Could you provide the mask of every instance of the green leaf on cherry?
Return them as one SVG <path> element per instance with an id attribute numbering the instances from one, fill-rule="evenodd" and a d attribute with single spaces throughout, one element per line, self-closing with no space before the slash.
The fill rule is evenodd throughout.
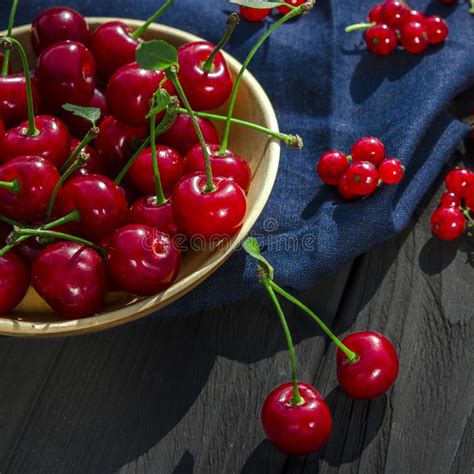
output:
<path id="1" fill-rule="evenodd" d="M 158 71 L 163 71 L 173 66 L 178 66 L 178 53 L 175 47 L 163 40 L 150 40 L 139 45 L 136 51 L 136 61 L 143 69 Z"/>
<path id="2" fill-rule="evenodd" d="M 275 8 L 279 6 L 285 5 L 285 2 L 279 2 L 260 0 L 229 0 L 230 3 L 239 5 L 244 7 L 248 7 L 252 8 L 261 9 Z"/>
<path id="3" fill-rule="evenodd" d="M 257 240 L 252 237 L 248 237 L 243 244 L 244 249 L 248 254 L 259 262 L 259 267 L 261 267 L 267 275 L 270 280 L 273 280 L 274 274 L 274 270 L 266 258 L 261 255 L 261 251 L 260 246 Z"/>
<path id="4" fill-rule="evenodd" d="M 74 115 L 84 119 L 92 123 L 94 127 L 101 116 L 101 111 L 99 108 L 91 107 L 84 107 L 68 103 L 63 105 L 63 109 L 70 112 Z"/>
<path id="5" fill-rule="evenodd" d="M 167 109 L 171 102 L 171 96 L 167 90 L 160 88 L 154 95 L 153 100 L 153 104 L 146 118 L 150 118 L 157 115 L 161 112 Z"/>

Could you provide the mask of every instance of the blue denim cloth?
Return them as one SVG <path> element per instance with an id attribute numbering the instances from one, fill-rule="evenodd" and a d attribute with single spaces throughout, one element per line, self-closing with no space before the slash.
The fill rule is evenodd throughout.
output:
<path id="1" fill-rule="evenodd" d="M 400 50 L 385 58 L 374 56 L 367 51 L 360 32 L 345 34 L 344 26 L 364 20 L 374 0 L 356 0 L 350 1 L 320 0 L 311 14 L 285 25 L 276 32 L 259 52 L 249 67 L 269 94 L 277 112 L 281 128 L 285 133 L 297 132 L 304 138 L 305 147 L 301 152 L 283 148 L 279 176 L 270 200 L 254 231 L 268 247 L 266 255 L 276 268 L 276 278 L 282 284 L 300 291 L 309 288 L 319 277 L 334 271 L 378 243 L 400 231 L 408 222 L 417 205 L 466 131 L 465 127 L 444 111 L 451 99 L 474 80 L 474 55 L 472 51 L 474 19 L 468 12 L 468 2 L 462 2 L 456 7 L 443 6 L 438 0 L 410 2 L 412 7 L 433 14 L 439 14 L 449 20 L 450 34 L 445 46 L 433 47 L 418 56 Z M 385 143 L 389 154 L 402 160 L 406 167 L 406 177 L 400 186 L 385 186 L 367 200 L 354 203 L 343 202 L 334 190 L 322 185 L 315 172 L 316 159 L 326 150 L 333 148 L 349 151 L 354 140 L 367 135 L 378 136 Z M 223 267 L 191 293 L 160 313 L 160 316 L 201 309 L 247 296 L 257 288 L 256 263 L 238 250 Z M 162 22 L 191 32 L 214 42 L 218 40 L 224 29 L 226 14 L 234 8 L 224 0 L 176 0 L 175 5 L 162 17 Z M 20 3 L 17 24 L 29 23 L 38 11 L 53 4 L 68 4 L 86 15 L 146 18 L 163 2 L 147 0 L 25 0 Z M 254 25 L 243 20 L 226 50 L 242 61 L 251 47 L 274 19 Z M 6 26 L 8 12 L 4 2 L 0 12 L 0 27 Z"/>

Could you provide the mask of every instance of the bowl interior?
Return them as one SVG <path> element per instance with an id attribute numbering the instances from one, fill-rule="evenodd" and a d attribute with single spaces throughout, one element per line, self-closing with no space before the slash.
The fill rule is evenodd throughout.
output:
<path id="1" fill-rule="evenodd" d="M 12 314 L 0 316 L 0 334 L 24 336 L 44 336 L 77 334 L 104 329 L 128 322 L 153 312 L 173 302 L 203 281 L 227 259 L 248 233 L 260 214 L 269 196 L 276 177 L 280 153 L 280 146 L 278 142 L 262 134 L 240 126 L 233 126 L 229 146 L 233 150 L 248 161 L 252 170 L 252 181 L 248 195 L 248 209 L 244 224 L 240 232 L 229 241 L 223 242 L 215 248 L 202 251 L 191 251 L 184 256 L 181 272 L 175 284 L 163 293 L 149 298 L 137 298 L 124 293 L 111 293 L 102 313 L 93 317 L 80 320 L 65 321 L 57 317 L 31 286 L 23 301 Z M 274 130 L 278 130 L 278 125 L 272 105 L 261 87 L 248 71 L 244 76 L 237 100 L 234 116 L 238 118 L 263 125 Z M 162 25 L 152 25 L 145 35 L 145 39 L 163 39 L 177 46 L 201 39 L 186 32 Z M 30 45 L 30 25 L 15 28 L 13 35 L 25 46 L 32 66 L 36 59 Z M 88 18 L 91 31 L 111 18 Z M 235 76 L 241 65 L 230 56 L 226 55 L 230 69 Z M 140 21 L 124 19 L 133 29 L 140 25 Z M 15 70 L 19 70 L 18 58 L 14 54 L 13 65 Z M 216 120 L 215 124 L 222 134 L 223 123 Z M 227 106 L 225 105 L 215 113 L 225 114 Z"/>

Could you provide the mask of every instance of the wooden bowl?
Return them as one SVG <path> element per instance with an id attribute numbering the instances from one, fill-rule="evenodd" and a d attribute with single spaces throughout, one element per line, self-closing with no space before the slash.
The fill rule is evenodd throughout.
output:
<path id="1" fill-rule="evenodd" d="M 278 168 L 280 153 L 280 143 L 256 131 L 233 125 L 229 148 L 247 159 L 252 169 L 252 181 L 248 195 L 248 209 L 244 224 L 238 235 L 213 250 L 187 253 L 184 258 L 181 272 L 175 284 L 164 292 L 149 298 L 137 298 L 124 293 L 111 293 L 102 313 L 86 319 L 66 321 L 59 319 L 31 286 L 24 299 L 12 314 L 0 316 L 0 334 L 4 335 L 32 337 L 74 335 L 106 329 L 135 320 L 154 312 L 175 301 L 205 280 L 227 260 L 249 232 L 264 208 L 274 184 Z M 246 71 L 239 92 L 234 117 L 258 123 L 278 132 L 278 125 L 274 110 L 265 92 L 253 76 Z M 146 33 L 145 39 L 163 39 L 177 46 L 201 39 L 195 36 L 177 29 L 161 25 L 152 24 Z M 32 67 L 35 63 L 35 59 L 30 42 L 30 25 L 26 25 L 14 29 L 13 35 L 25 46 Z M 92 32 L 98 25 L 114 19 L 93 17 L 87 19 Z M 234 76 L 240 70 L 241 64 L 230 56 L 225 55 Z M 120 19 L 135 29 L 142 24 L 139 20 Z M 18 58 L 14 57 L 13 64 L 15 70 L 19 70 Z M 215 123 L 221 133 L 223 127 L 222 123 Z M 217 112 L 225 115 L 226 106 Z"/>

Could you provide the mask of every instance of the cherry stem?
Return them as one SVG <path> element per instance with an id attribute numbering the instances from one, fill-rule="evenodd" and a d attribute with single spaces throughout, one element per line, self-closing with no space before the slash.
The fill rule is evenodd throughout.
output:
<path id="1" fill-rule="evenodd" d="M 33 93 L 32 95 L 31 79 L 28 61 L 26 53 L 21 43 L 14 38 L 2 37 L 2 46 L 5 51 L 6 52 L 11 49 L 12 45 L 18 50 L 20 56 L 25 77 L 26 87 L 27 100 L 28 116 L 28 128 L 26 134 L 29 136 L 37 136 L 39 132 L 35 125 L 34 114 Z"/>
<path id="2" fill-rule="evenodd" d="M 340 340 L 329 328 L 315 313 L 304 304 L 283 289 L 273 281 L 269 280 L 268 279 L 268 283 L 272 289 L 288 300 L 293 303 L 309 315 L 320 327 L 326 334 L 347 357 L 350 363 L 352 363 L 356 361 L 358 357 L 357 354 L 350 350 L 347 346 L 343 344 Z"/>
<path id="3" fill-rule="evenodd" d="M 355 31 L 364 30 L 366 30 L 376 25 L 376 22 L 372 22 L 368 23 L 364 22 L 366 23 L 361 23 L 350 25 L 346 27 L 345 28 L 345 32 L 348 33 Z"/>
<path id="4" fill-rule="evenodd" d="M 88 144 L 98 136 L 99 132 L 99 127 L 93 126 L 86 134 L 62 166 L 60 170 L 62 174 L 70 167 L 72 163 L 74 163 L 79 155 Z"/>
<path id="5" fill-rule="evenodd" d="M 153 171 L 156 190 L 156 206 L 160 206 L 166 203 L 166 199 L 163 190 L 158 163 L 156 143 L 156 115 L 152 114 L 150 121 L 150 135 Z"/>
<path id="6" fill-rule="evenodd" d="M 217 54 L 223 49 L 230 39 L 236 27 L 240 22 L 240 16 L 236 12 L 232 12 L 228 17 L 227 22 L 227 28 L 225 33 L 210 55 L 204 63 L 202 67 L 204 71 L 209 72 L 213 71 L 214 66 L 213 62 Z"/>
<path id="7" fill-rule="evenodd" d="M 23 225 L 23 224 L 17 221 L 12 220 L 5 216 L 1 215 L 0 216 L 0 221 L 12 226 L 13 227 L 22 227 Z"/>
<path id="8" fill-rule="evenodd" d="M 7 36 L 11 38 L 15 19 L 16 12 L 19 0 L 13 0 L 12 6 L 10 12 L 7 32 Z M 11 51 L 7 48 L 4 55 L 2 69 L 2 75 L 4 76 L 8 75 L 9 64 L 10 62 Z"/>
<path id="9" fill-rule="evenodd" d="M 167 76 L 173 84 L 191 119 L 200 143 L 205 159 L 206 185 L 204 189 L 205 194 L 212 192 L 217 188 L 214 184 L 212 170 L 208 148 L 195 114 L 191 107 L 177 75 L 177 71 L 176 66 L 172 66 L 165 71 Z"/>
<path id="10" fill-rule="evenodd" d="M 20 184 L 18 180 L 14 179 L 13 181 L 9 182 L 0 181 L 0 188 L 2 188 L 6 189 L 11 192 L 11 193 L 16 194 L 19 192 L 20 188 Z"/>
<path id="11" fill-rule="evenodd" d="M 234 118 L 231 118 L 231 123 L 237 125 L 243 126 L 263 133 L 284 142 L 287 146 L 301 149 L 304 145 L 302 138 L 298 134 L 293 135 L 276 132 L 260 125 L 250 122 Z M 203 112 L 195 112 L 196 117 L 220 121 L 226 121 L 228 117 L 220 115 Z M 181 108 L 177 111 L 181 114 L 189 115 L 187 109 Z"/>
<path id="12" fill-rule="evenodd" d="M 165 4 L 151 16 L 143 23 L 143 25 L 131 33 L 130 35 L 133 39 L 137 39 L 141 37 L 152 23 L 156 21 L 169 7 L 171 7 L 175 0 L 167 0 Z"/>
<path id="13" fill-rule="evenodd" d="M 160 123 L 155 129 L 155 137 L 164 133 L 172 126 L 176 118 L 179 105 L 177 99 L 175 104 L 172 101 L 172 106 L 167 109 L 165 116 Z M 137 158 L 150 143 L 150 135 L 140 146 L 122 169 L 115 179 L 115 183 L 119 185 Z"/>
<path id="14" fill-rule="evenodd" d="M 290 403 L 294 406 L 303 404 L 305 400 L 301 397 L 298 386 L 295 351 L 291 334 L 284 313 L 272 287 L 271 282 L 267 277 L 264 277 L 262 281 L 263 284 L 274 304 L 278 314 L 287 340 L 291 369 L 291 375 L 293 387 L 293 396 Z"/>
<path id="15" fill-rule="evenodd" d="M 314 1 L 309 1 L 295 8 L 276 22 L 264 33 L 251 50 L 244 62 L 241 69 L 236 77 L 231 95 L 229 106 L 224 134 L 222 141 L 221 147 L 218 153 L 219 155 L 223 155 L 227 151 L 232 117 L 236 102 L 238 90 L 245 71 L 258 50 L 270 35 L 283 24 L 295 17 L 309 12 L 314 7 Z"/>

